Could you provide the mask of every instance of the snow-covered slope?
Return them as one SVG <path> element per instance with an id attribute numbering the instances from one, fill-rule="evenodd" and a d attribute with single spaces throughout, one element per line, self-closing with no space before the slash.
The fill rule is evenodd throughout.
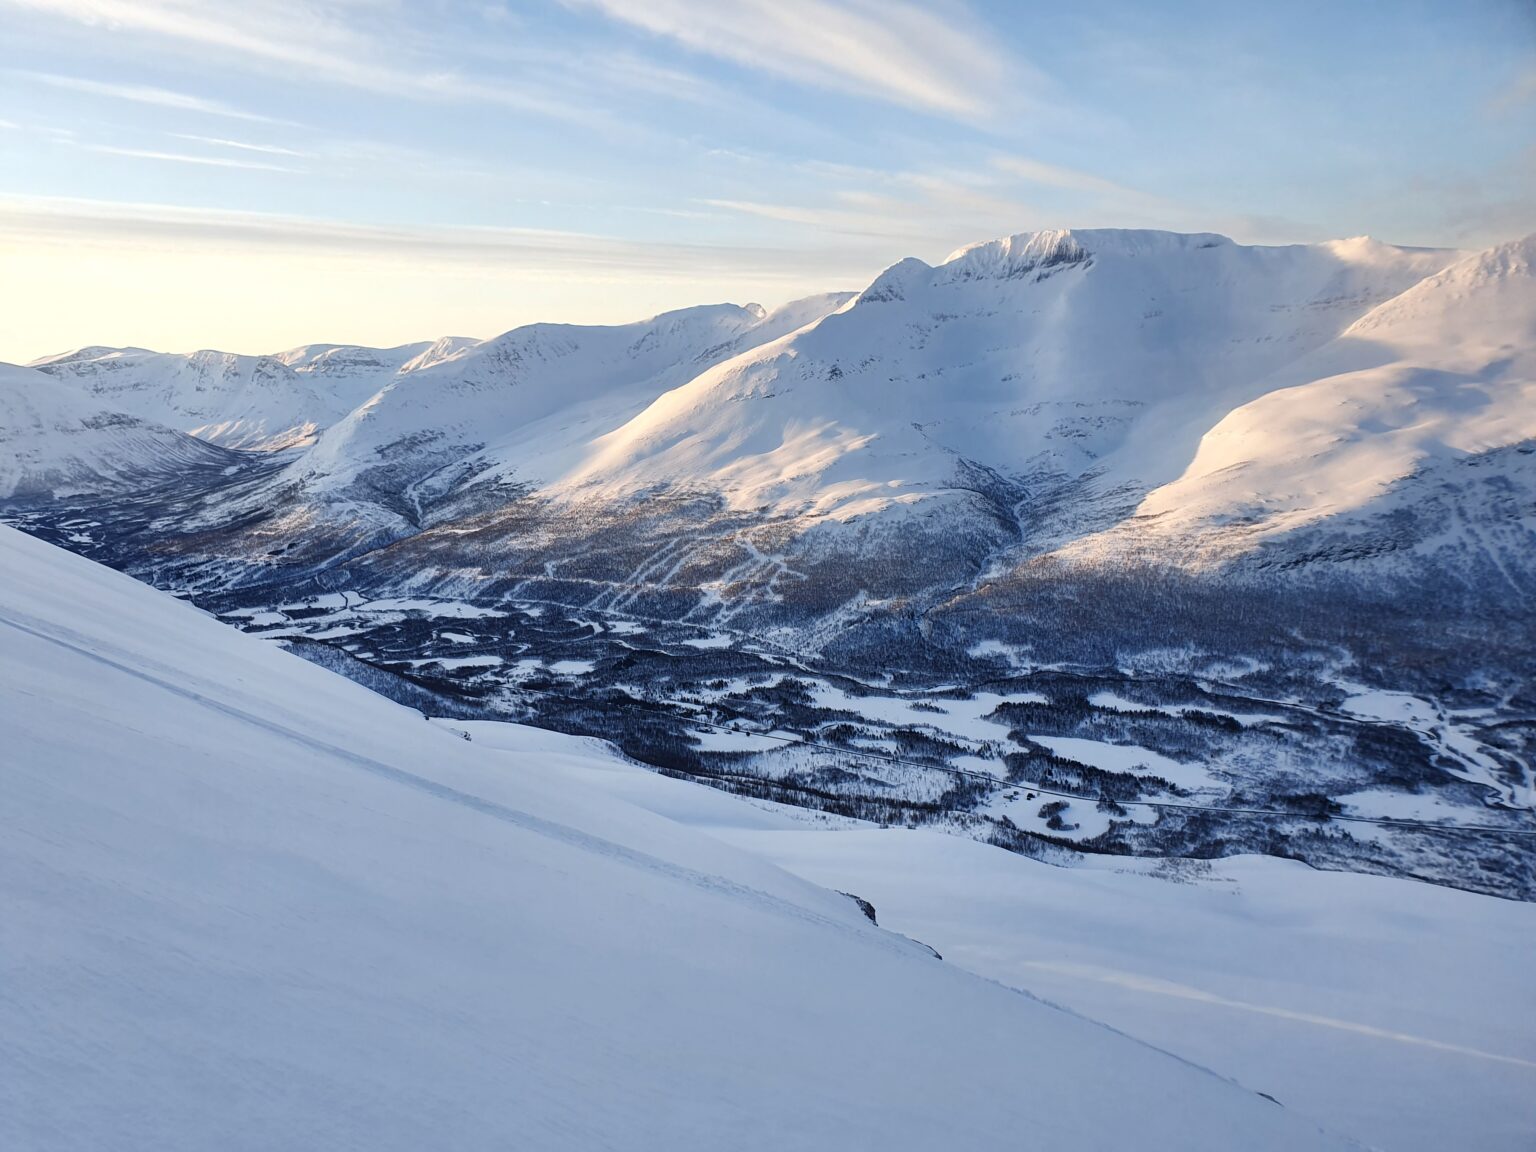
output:
<path id="1" fill-rule="evenodd" d="M 1188 468 L 1177 480 L 1148 493 L 1133 519 L 1104 538 L 1085 540 L 1072 551 L 1085 555 L 1124 547 L 1179 551 L 1199 563 L 1227 560 L 1244 549 L 1327 518 L 1341 521 L 1335 531 L 1365 533 L 1367 518 L 1402 517 L 1457 483 L 1494 483 L 1524 495 L 1528 508 L 1536 494 L 1536 455 L 1498 450 L 1536 440 L 1536 236 L 1467 257 L 1366 314 L 1335 340 L 1272 376 L 1263 395 L 1225 415 L 1203 438 Z M 1468 505 L 1420 544 L 1447 546 L 1470 529 L 1482 546 L 1518 555 L 1536 543 L 1536 515 L 1499 524 L 1465 524 L 1490 503 L 1491 494 Z"/>
<path id="2" fill-rule="evenodd" d="M 350 553 L 529 492 L 611 518 L 659 493 L 719 498 L 731 513 L 791 522 L 802 532 L 876 514 L 924 515 L 927 530 L 941 535 L 953 524 L 1028 558 L 1044 552 L 1093 563 L 1147 555 L 1199 564 L 1230 559 L 1274 538 L 1346 513 L 1421 499 L 1416 473 L 1526 441 L 1536 432 L 1532 339 L 1536 310 L 1530 239 L 1469 257 L 1360 239 L 1281 247 L 1242 246 L 1212 234 L 1096 230 L 1021 234 L 963 249 L 935 268 L 913 259 L 895 264 L 859 295 L 811 297 L 767 315 L 758 306 L 706 305 L 615 328 L 535 324 L 479 344 L 457 340 L 383 350 L 321 345 L 263 358 L 88 349 L 39 366 L 80 382 L 99 403 L 226 443 L 270 447 L 314 442 L 234 515 L 277 506 L 292 524 L 327 524 Z M 1509 456 L 1515 488 L 1525 489 L 1524 457 Z M 1453 534 L 1448 513 L 1419 535 Z M 1522 544 L 1490 526 L 1505 553 Z"/>
<path id="3" fill-rule="evenodd" d="M 312 345 L 269 356 L 242 355 L 206 350 L 183 355 L 152 352 L 142 349 L 87 348 L 35 361 L 31 367 L 81 386 L 101 407 L 145 418 L 228 447 L 273 450 L 307 444 L 321 430 L 364 401 L 408 365 L 444 359 L 472 341 L 450 340 L 380 349 L 333 345 Z"/>
<path id="4" fill-rule="evenodd" d="M 1536 906 L 1387 878 L 1317 871 L 1294 861 L 1248 856 L 1213 862 L 1134 862 L 1103 856 L 1063 869 L 923 829 L 742 828 L 740 818 L 724 836 L 820 883 L 857 892 L 875 902 L 881 922 L 935 944 L 949 961 L 1091 1015 L 1174 1052 L 1218 1068 L 1382 1152 L 1442 1152 L 1450 1148 L 1528 1152 L 1536 1135 L 1536 1036 L 1526 1022 L 1536 993 L 1529 957 L 1536 944 Z"/>
<path id="5" fill-rule="evenodd" d="M 74 495 L 83 492 L 105 492 L 143 485 L 157 479 L 195 469 L 223 469 L 238 460 L 238 455 L 161 425 L 113 411 L 106 411 L 73 388 L 29 368 L 0 363 L 0 498 Z"/>
<path id="6" fill-rule="evenodd" d="M 500 449 L 473 463 L 467 474 L 521 475 L 534 451 L 568 453 L 572 445 L 619 425 L 660 394 L 710 365 L 818 320 L 847 301 L 849 294 L 828 294 L 795 301 L 769 314 L 757 305 L 698 306 L 622 327 L 534 324 L 484 342 L 458 336 L 388 348 L 315 343 L 260 357 L 206 350 L 184 355 L 129 348 L 90 347 L 40 359 L 29 366 L 74 385 L 101 409 L 145 419 L 227 447 L 270 451 L 315 446 L 284 483 L 300 477 L 323 494 L 345 488 L 383 463 L 413 478 L 385 488 L 395 497 L 414 480 L 497 442 Z M 467 475 L 461 470 L 442 482 L 450 487 Z"/>
<path id="7" fill-rule="evenodd" d="M 1007 1146 L 1287 1150 L 1341 1146 L 1291 1111 L 1098 1025 L 963 973 L 864 921 L 852 903 L 634 807 L 482 753 L 434 724 L 131 581 L 7 529 L 0 529 L 0 632 L 0 774 L 0 945 L 8 966 L 0 991 L 0 1144 L 13 1149 L 391 1148 L 910 1148 Z"/>
<path id="8" fill-rule="evenodd" d="M 847 295 L 827 295 L 794 302 L 770 314 L 758 306 L 714 305 L 691 308 L 620 326 L 537 324 L 523 327 L 405 374 L 328 431 L 284 479 L 299 479 L 308 491 L 322 495 L 343 490 L 369 476 L 392 492 L 405 492 L 433 477 L 421 490 L 411 492 L 412 502 L 473 480 L 549 481 L 565 470 L 587 442 L 621 424 L 660 395 L 715 363 L 810 324 L 846 302 Z"/>
<path id="9" fill-rule="evenodd" d="M 1366 313 L 1444 267 L 1454 253 L 1402 249 L 1366 240 L 1277 248 L 1245 247 L 1215 235 L 1106 230 L 1022 234 L 962 250 L 938 267 L 907 259 L 882 274 L 854 303 L 814 327 L 704 372 L 604 438 L 560 487 L 571 495 L 609 499 L 666 485 L 722 489 L 734 505 L 850 517 L 953 488 L 961 459 L 1010 475 L 1095 476 L 1105 489 L 1125 484 L 1143 490 L 1178 477 L 1207 429 L 1235 407 L 1258 397 L 1269 375 L 1338 336 Z"/>
<path id="10" fill-rule="evenodd" d="M 311 380 L 341 383 L 364 380 L 377 384 L 398 373 L 411 371 L 443 361 L 478 343 L 477 339 L 465 337 L 445 337 L 436 341 L 415 343 L 384 349 L 350 345 L 324 344 L 306 345 L 275 354 L 272 358 Z"/>
<path id="11" fill-rule="evenodd" d="M 1536 1002 L 1536 977 L 1527 960 L 1536 946 L 1536 906 L 1398 879 L 1311 869 L 1296 861 L 1244 855 L 1217 861 L 1139 861 L 1107 856 L 1049 863 L 941 832 L 806 817 L 775 805 L 755 804 L 623 762 L 593 759 L 588 740 L 545 732 L 546 766 L 764 856 L 823 885 L 871 899 L 881 922 L 936 946 L 948 962 L 1041 995 L 1237 1078 L 1384 1152 L 1439 1152 L 1458 1145 L 1490 1152 L 1527 1152 L 1536 1126 L 1536 1097 L 1528 1090 L 1536 1065 L 1536 1037 L 1509 1005 Z M 528 729 L 485 721 L 441 721 L 472 734 L 477 746 L 526 750 Z"/>

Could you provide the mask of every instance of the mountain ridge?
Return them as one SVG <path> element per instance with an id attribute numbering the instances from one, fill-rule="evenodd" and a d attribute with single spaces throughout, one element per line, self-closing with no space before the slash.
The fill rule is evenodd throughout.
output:
<path id="1" fill-rule="evenodd" d="M 510 496 L 536 494 L 552 506 L 615 509 L 657 493 L 713 495 L 728 514 L 766 516 L 813 534 L 872 516 L 974 521 L 999 549 L 1033 540 L 1071 562 L 1162 552 L 1222 563 L 1345 509 L 1323 499 L 1327 470 L 1304 483 L 1289 474 L 1319 451 L 1275 441 L 1277 427 L 1302 438 L 1334 435 L 1326 394 L 1351 372 L 1363 416 L 1332 474 L 1348 473 L 1365 501 L 1408 476 L 1422 451 L 1408 447 L 1360 464 L 1403 423 L 1402 380 L 1422 403 L 1438 403 L 1434 373 L 1478 330 L 1497 344 L 1530 340 L 1536 297 L 1508 287 L 1531 283 L 1530 238 L 1480 254 L 1396 247 L 1366 238 L 1272 247 L 1243 246 L 1221 235 L 1122 228 L 1023 232 L 962 247 L 936 266 L 907 258 L 878 275 L 863 292 L 810 297 L 768 313 L 755 306 L 703 305 L 620 326 L 530 324 L 484 341 L 446 340 L 380 349 L 314 344 L 255 359 L 205 352 L 186 357 L 93 348 L 38 362 L 37 370 L 80 383 L 103 407 L 120 406 L 227 446 L 289 450 L 283 467 L 230 513 L 271 506 L 279 516 L 330 524 L 356 544 L 400 538 Z M 1033 511 L 1030 492 L 1072 493 L 1086 531 L 1063 538 Z M 1529 396 L 1500 401 L 1512 414 L 1481 419 L 1483 449 L 1531 435 Z M 1508 310 L 1474 324 L 1448 319 L 1468 293 Z M 1222 526 L 1252 521 L 1256 507 L 1268 527 L 1234 534 Z M 1268 465 L 1247 459 L 1268 435 Z M 1513 330 L 1507 338 L 1486 335 L 1499 322 Z M 985 496 L 966 478 L 987 475 Z M 1258 497 L 1242 478 L 1273 490 Z"/>
<path id="2" fill-rule="evenodd" d="M 92 441 L 82 420 L 34 423 L 28 450 L 69 460 L 70 484 L 0 496 L 7 519 L 198 602 L 256 632 L 301 640 L 315 658 L 403 701 L 435 700 L 444 715 L 516 717 L 615 740 L 637 760 L 750 794 L 886 822 L 935 822 L 1016 850 L 1201 856 L 1260 851 L 1528 898 L 1536 882 L 1519 830 L 1536 795 L 1528 659 L 1536 634 L 1536 420 L 1536 284 L 1524 242 L 1472 255 L 1349 241 L 1262 249 L 1194 235 L 1127 232 L 1022 234 L 963 250 L 949 266 L 902 260 L 860 293 L 817 296 L 776 310 L 711 304 L 621 326 L 531 325 L 474 345 L 368 355 L 307 346 L 291 360 L 340 370 L 366 399 L 334 420 L 302 405 L 314 381 L 281 364 L 270 373 L 288 413 L 324 429 L 287 451 L 230 451 L 162 426 L 159 440 Z M 1360 840 L 1327 813 L 1407 811 L 1435 820 L 1494 812 L 1503 832 L 1472 845 L 1403 826 Z M 16 367 L 29 389 L 51 389 L 89 416 L 105 401 L 56 374 Z M 931 719 L 956 711 L 954 693 L 1003 702 L 968 726 Z M 1068 793 L 1073 814 L 1043 810 L 1031 786 Z M 439 604 L 474 625 L 437 631 L 429 616 Z M 1127 770 L 1126 747 L 1144 750 L 1160 771 Z M 374 388 L 381 365 L 418 363 Z"/>

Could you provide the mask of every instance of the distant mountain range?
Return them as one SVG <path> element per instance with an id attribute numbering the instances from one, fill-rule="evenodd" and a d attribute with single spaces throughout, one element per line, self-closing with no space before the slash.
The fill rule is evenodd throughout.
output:
<path id="1" fill-rule="evenodd" d="M 580 619 L 703 630 L 703 645 L 759 646 L 808 669 L 942 686 L 1076 668 L 1096 675 L 1166 675 L 1203 693 L 1215 679 L 1251 697 L 1321 707 L 1366 687 L 1448 701 L 1483 717 L 1478 766 L 1450 772 L 1513 811 L 1536 793 L 1536 703 L 1529 660 L 1536 634 L 1536 236 L 1475 253 L 1396 247 L 1365 238 L 1285 247 L 1244 246 L 1213 234 L 1096 230 L 1025 233 L 964 248 L 939 265 L 901 260 L 859 293 L 816 296 L 778 308 L 709 304 L 622 326 L 530 325 L 483 342 L 450 339 L 383 350 L 321 344 L 266 356 L 87 348 L 0 373 L 0 498 L 22 526 L 222 610 L 267 608 L 336 593 L 359 599 L 422 597 L 486 606 L 549 605 Z M 1441 748 L 1392 786 L 1414 792 L 1455 756 Z M 650 690 L 615 648 L 605 689 Z"/>
<path id="2" fill-rule="evenodd" d="M 740 522 L 771 524 L 786 548 L 864 552 L 893 532 L 950 533 L 958 523 L 989 552 L 976 574 L 1045 554 L 1080 563 L 1139 555 L 1202 568 L 1278 551 L 1303 562 L 1316 528 L 1365 540 L 1428 495 L 1454 502 L 1457 485 L 1499 483 L 1531 493 L 1530 455 L 1506 450 L 1536 437 L 1536 238 L 1474 254 L 1399 248 L 1364 239 L 1282 248 L 1243 247 L 1215 235 L 1105 230 L 1024 234 L 963 249 L 938 267 L 903 260 L 858 294 L 815 297 L 766 314 L 759 307 L 701 306 L 618 327 L 535 324 L 480 343 L 456 338 L 381 350 L 321 344 L 264 356 L 90 348 L 34 362 L 87 418 L 123 414 L 229 448 L 285 453 L 282 467 L 243 502 L 340 532 L 336 555 L 414 535 L 472 511 L 491 517 L 510 492 L 539 500 L 551 522 L 573 514 L 609 520 L 662 497 L 709 511 L 699 528 L 740 556 Z M 1415 553 L 1482 549 L 1525 588 L 1531 537 L 1445 509 L 1410 542 Z M 48 486 L 47 450 L 33 439 L 31 473 L 8 482 L 29 491 Z M 39 404 L 24 372 L 11 372 L 5 404 Z M 90 458 L 61 445 L 73 483 L 86 484 Z M 121 450 L 103 446 L 103 479 L 122 474 Z M 713 571 L 684 574 L 701 598 Z"/>

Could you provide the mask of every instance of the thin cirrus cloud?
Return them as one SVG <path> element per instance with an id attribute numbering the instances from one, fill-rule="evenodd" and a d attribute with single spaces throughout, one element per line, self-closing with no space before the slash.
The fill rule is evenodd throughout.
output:
<path id="1" fill-rule="evenodd" d="M 607 279 L 674 277 L 685 279 L 702 274 L 729 274 L 752 278 L 797 281 L 808 274 L 833 277 L 865 269 L 866 253 L 827 245 L 815 252 L 746 245 L 723 245 L 637 241 L 596 234 L 533 228 L 453 226 L 386 226 L 274 213 L 54 197 L 0 197 L 0 239 L 15 244 L 81 244 L 128 249 L 140 246 L 169 246 L 183 252 L 206 246 L 224 251 L 234 248 L 311 257 L 396 261 L 485 268 L 511 266 L 521 273 Z"/>
<path id="2" fill-rule="evenodd" d="M 911 252 L 915 247 L 937 256 L 976 231 L 1012 232 L 1041 217 L 1034 208 L 1012 197 L 995 195 L 986 189 L 957 181 L 914 174 L 893 174 L 886 177 L 887 191 L 874 192 L 861 188 L 843 189 L 814 204 L 710 198 L 699 201 L 711 208 L 814 231 L 824 236 L 864 242 L 871 253 Z"/>
<path id="3" fill-rule="evenodd" d="M 31 82 L 107 98 L 258 123 L 273 124 L 285 123 L 274 118 L 238 109 L 217 101 L 155 86 L 107 82 L 59 74 L 10 69 L 9 75 Z"/>
<path id="4" fill-rule="evenodd" d="M 93 28 L 153 34 L 167 38 L 238 51 L 249 55 L 307 65 L 321 65 L 338 53 L 362 47 L 343 23 L 329 18 L 313 5 L 276 0 L 244 0 L 239 4 L 222 4 L 199 0 L 3 0 L 9 6 L 66 19 Z M 340 68 L 347 64 L 347 56 L 339 56 L 330 62 Z"/>
<path id="5" fill-rule="evenodd" d="M 207 145 L 263 154 L 300 158 L 308 155 L 307 153 L 281 146 L 184 133 L 169 133 L 174 138 Z"/>
<path id="6" fill-rule="evenodd" d="M 878 169 L 843 163 L 808 161 L 793 166 L 805 178 L 798 185 L 814 187 L 816 195 L 783 201 L 755 198 L 701 198 L 699 202 L 718 210 L 833 235 L 882 237 L 905 244 L 904 255 L 916 247 L 935 253 L 987 232 L 1006 233 L 1058 223 L 1035 198 L 1042 189 L 1065 191 L 1121 207 L 1133 204 L 1149 212 L 1169 212 L 1177 207 L 1093 174 L 1020 157 L 1001 156 L 936 171 Z"/>
<path id="7" fill-rule="evenodd" d="M 1126 197 L 1140 196 L 1140 192 L 1091 173 L 1021 157 L 999 157 L 992 164 L 1000 171 L 1030 183 L 1060 189 Z"/>
<path id="8" fill-rule="evenodd" d="M 982 34 L 951 12 L 948 18 L 899 0 L 743 0 L 724 4 L 711 0 L 565 0 L 572 7 L 595 9 L 615 20 L 679 43 L 690 49 L 799 82 L 961 119 L 983 119 L 995 112 L 1001 94 L 1014 79 L 1014 67 Z"/>
<path id="9" fill-rule="evenodd" d="M 130 148 L 101 144 L 85 144 L 80 147 L 97 153 L 166 162 L 213 167 L 286 173 L 298 173 L 299 169 L 263 162 L 233 158 L 169 152 L 149 149 Z"/>
<path id="10" fill-rule="evenodd" d="M 1519 74 L 1494 96 L 1490 103 L 1491 109 L 1501 112 L 1509 112 L 1528 102 L 1536 101 L 1536 65 L 1532 65 Z"/>
<path id="11" fill-rule="evenodd" d="M 1180 202 L 1119 183 L 1093 173 L 1019 156 L 1003 156 L 992 159 L 992 169 L 1035 187 L 1082 194 L 1095 207 L 1116 213 L 1117 217 L 1162 227 L 1183 227 L 1197 214 L 1194 204 Z"/>
<path id="12" fill-rule="evenodd" d="M 420 99 L 442 99 L 494 105 L 565 121 L 594 124 L 602 119 L 580 100 L 562 98 L 496 78 L 484 79 L 464 75 L 455 70 L 426 66 L 421 59 L 400 55 L 397 47 L 356 24 L 356 15 L 369 12 L 371 5 L 350 3 L 314 3 L 309 0 L 243 0 L 238 5 L 214 0 L 0 0 L 0 8 L 11 7 L 95 29 L 110 28 L 115 35 L 132 34 L 173 46 L 220 49 L 246 67 L 284 69 L 335 84 Z M 78 81 L 71 86 L 89 91 Z M 152 102 L 143 92 L 137 98 Z"/>

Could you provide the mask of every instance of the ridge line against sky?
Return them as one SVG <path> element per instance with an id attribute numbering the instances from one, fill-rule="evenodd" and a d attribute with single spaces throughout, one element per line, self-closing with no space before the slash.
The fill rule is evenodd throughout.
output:
<path id="1" fill-rule="evenodd" d="M 1070 9 L 991 0 L 736 0 L 531 0 L 522 4 L 417 0 L 0 0 L 0 243 L 8 285 L 25 285 L 0 313 L 0 359 L 22 361 L 84 343 L 263 351 L 331 338 L 387 345 L 453 332 L 487 336 L 532 320 L 615 321 L 722 298 L 771 304 L 811 292 L 858 287 L 903 255 L 934 261 L 963 243 L 1043 227 L 1128 226 L 1223 232 L 1243 242 L 1296 242 L 1367 233 L 1392 242 L 1471 248 L 1536 230 L 1536 6 L 1522 1 L 1289 4 L 1284 9 L 1178 0 L 1151 12 L 1129 0 L 1086 0 Z"/>

